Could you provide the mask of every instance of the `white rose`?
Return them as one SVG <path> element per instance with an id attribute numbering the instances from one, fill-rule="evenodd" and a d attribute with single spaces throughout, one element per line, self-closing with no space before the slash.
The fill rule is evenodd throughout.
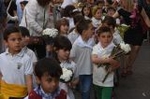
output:
<path id="1" fill-rule="evenodd" d="M 121 43 L 120 42 L 120 47 L 123 51 L 124 50 L 125 53 L 129 53 L 127 52 L 131 51 L 131 48 L 129 44 Z"/>
<path id="2" fill-rule="evenodd" d="M 58 30 L 54 28 L 49 29 L 51 28 L 46 28 L 45 31 L 44 29 L 42 34 L 44 35 L 48 35 L 48 36 L 53 38 L 57 36 L 58 34 Z"/>
<path id="3" fill-rule="evenodd" d="M 72 71 L 65 68 L 62 68 L 63 73 L 60 78 L 61 79 L 62 79 L 67 82 L 68 81 L 70 80 L 73 74 Z"/>

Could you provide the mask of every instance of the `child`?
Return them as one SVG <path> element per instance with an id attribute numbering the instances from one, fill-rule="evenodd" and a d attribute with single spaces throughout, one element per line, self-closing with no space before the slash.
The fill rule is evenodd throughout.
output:
<path id="1" fill-rule="evenodd" d="M 93 16 L 91 20 L 92 20 L 92 23 L 95 28 L 99 27 L 101 23 L 102 17 L 102 9 L 100 7 L 96 6 L 95 5 L 92 9 L 92 16 Z"/>
<path id="2" fill-rule="evenodd" d="M 8 27 L 7 27 L 4 32 L 4 40 L 6 44 L 7 48 L 5 52 L 1 54 L 0 55 L 0 64 L 1 62 L 0 69 L 0 77 L 1 85 L 0 89 L 1 95 L 0 99 L 7 99 L 12 97 L 17 98 L 21 98 L 27 95 L 32 89 L 32 80 L 33 66 L 32 62 L 30 58 L 27 54 L 24 53 L 24 50 L 22 50 L 21 42 L 22 38 L 22 36 L 20 32 L 18 27 L 12 26 Z"/>
<path id="3" fill-rule="evenodd" d="M 121 44 L 119 43 L 123 42 L 123 40 L 119 33 L 119 32 L 116 28 L 116 22 L 114 18 L 110 16 L 106 16 L 104 20 L 103 19 L 102 23 L 104 26 L 108 26 L 110 28 L 111 32 L 112 34 L 113 32 L 113 42 L 116 44 Z"/>
<path id="4" fill-rule="evenodd" d="M 83 20 L 79 22 L 77 26 L 77 31 L 78 31 L 80 35 L 73 44 L 70 56 L 76 64 L 77 68 L 77 71 L 76 72 L 79 76 L 79 84 L 82 97 L 82 99 L 90 99 L 90 91 L 92 83 L 92 64 L 91 57 L 92 47 L 89 43 L 89 39 L 93 36 L 94 31 L 93 27 L 92 22 L 91 20 Z"/>
<path id="5" fill-rule="evenodd" d="M 112 52 L 112 51 L 115 46 L 112 40 L 113 40 L 113 36 L 109 27 L 100 27 L 97 32 L 98 36 L 99 43 L 93 47 L 92 56 L 92 62 L 94 63 L 93 68 L 93 80 L 94 88 L 96 92 L 97 99 L 111 99 L 112 90 L 114 85 L 114 74 L 113 70 L 114 70 L 119 66 L 119 62 L 110 57 L 109 57 Z M 104 82 L 102 82 L 104 78 L 107 73 L 105 66 L 102 66 L 98 67 L 99 64 L 106 64 L 104 63 L 109 63 L 111 67 L 112 68 L 107 70 L 111 71 L 110 73 Z"/>
<path id="6" fill-rule="evenodd" d="M 37 61 L 37 58 L 35 54 L 32 50 L 27 47 L 28 44 L 30 39 L 29 37 L 30 37 L 29 31 L 26 27 L 20 26 L 19 25 L 19 29 L 22 35 L 22 43 L 21 41 L 22 47 L 24 51 L 31 59 L 34 65 Z"/>
<path id="7" fill-rule="evenodd" d="M 20 26 L 19 25 L 19 29 L 22 35 L 22 40 L 21 45 L 22 43 L 22 49 L 24 52 L 25 53 L 30 57 L 34 67 L 36 63 L 37 62 L 37 58 L 35 54 L 32 50 L 27 47 L 28 44 L 30 39 L 29 37 L 30 37 L 29 31 L 26 27 Z M 37 85 L 36 82 L 34 74 L 33 73 L 32 79 L 33 77 L 33 88 Z"/>
<path id="8" fill-rule="evenodd" d="M 34 70 L 37 80 L 37 81 L 39 85 L 32 91 L 31 92 L 25 99 L 67 99 L 66 96 L 66 95 L 65 91 L 59 88 L 59 79 L 62 73 L 62 70 L 60 66 L 57 62 L 57 61 L 51 58 L 44 58 L 40 60 L 39 60 L 35 66 Z"/>
<path id="9" fill-rule="evenodd" d="M 92 14 L 90 6 L 86 5 L 83 6 L 81 11 L 83 16 L 84 16 L 85 19 L 91 19 L 92 18 Z"/>
<path id="10" fill-rule="evenodd" d="M 59 35 L 61 36 L 56 37 L 54 41 L 54 47 L 56 56 L 55 57 L 57 61 L 58 59 L 58 63 L 59 61 L 61 67 L 64 68 L 66 68 L 73 71 L 73 73 L 75 73 L 75 68 L 76 70 L 75 63 L 69 59 L 70 53 L 71 47 L 72 49 L 72 45 L 71 43 L 67 37 L 63 36 Z M 75 99 L 74 96 L 74 95 L 70 87 L 71 87 L 73 86 L 68 86 L 68 84 L 72 84 L 71 85 L 75 86 L 76 81 L 77 83 L 76 74 L 74 74 L 76 76 L 72 77 L 75 79 L 73 80 L 72 81 L 68 83 L 60 82 L 60 88 L 64 89 L 66 91 L 67 95 L 67 99 Z"/>
<path id="11" fill-rule="evenodd" d="M 81 15 L 77 15 L 73 17 L 74 22 L 76 26 L 75 27 L 68 35 L 68 38 L 71 42 L 73 44 L 75 40 L 79 37 L 79 32 L 78 34 L 77 28 L 76 28 L 79 22 L 85 18 Z"/>
<path id="12" fill-rule="evenodd" d="M 56 22 L 55 28 L 59 31 L 59 35 L 67 36 L 68 35 L 69 27 L 69 21 L 65 18 L 63 18 L 59 20 Z"/>

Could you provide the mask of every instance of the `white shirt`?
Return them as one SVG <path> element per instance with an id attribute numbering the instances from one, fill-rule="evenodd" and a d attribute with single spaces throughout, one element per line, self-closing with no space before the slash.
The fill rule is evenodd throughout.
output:
<path id="1" fill-rule="evenodd" d="M 13 84 L 23 85 L 27 84 L 25 82 L 25 76 L 28 75 L 32 75 L 33 71 L 33 65 L 31 60 L 29 56 L 22 51 L 17 54 L 12 56 L 8 51 L 8 48 L 5 53 L 0 54 L 0 72 L 3 76 L 2 77 L 2 81 L 3 79 L 6 83 Z"/>

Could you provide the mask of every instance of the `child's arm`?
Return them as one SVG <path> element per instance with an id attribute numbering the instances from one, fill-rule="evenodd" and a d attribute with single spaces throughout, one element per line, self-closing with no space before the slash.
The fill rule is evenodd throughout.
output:
<path id="1" fill-rule="evenodd" d="M 112 68 L 110 69 L 113 70 L 114 70 L 119 67 L 120 63 L 112 58 L 111 57 L 105 58 L 99 58 L 98 55 L 94 54 L 92 56 L 92 62 L 96 64 L 100 64 L 109 63 Z"/>
<path id="2" fill-rule="evenodd" d="M 27 75 L 25 76 L 26 82 L 26 83 L 28 94 L 30 93 L 33 87 L 32 86 L 33 82 L 32 84 L 32 75 Z"/>
<path id="3" fill-rule="evenodd" d="M 109 58 L 99 58 L 98 55 L 94 54 L 92 56 L 92 61 L 94 64 L 98 64 L 109 63 Z"/>

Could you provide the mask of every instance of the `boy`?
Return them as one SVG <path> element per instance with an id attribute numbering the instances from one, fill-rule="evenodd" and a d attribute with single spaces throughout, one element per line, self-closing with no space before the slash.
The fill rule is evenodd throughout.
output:
<path id="1" fill-rule="evenodd" d="M 30 57 L 34 65 L 37 61 L 37 58 L 35 54 L 32 50 L 27 47 L 28 43 L 29 43 L 30 37 L 29 31 L 26 27 L 20 26 L 19 25 L 19 29 L 22 35 L 22 43 L 21 41 L 22 48 L 26 54 Z"/>
<path id="2" fill-rule="evenodd" d="M 2 93 L 0 93 L 2 97 L 0 97 L 0 99 L 16 98 L 20 98 L 24 97 L 31 91 L 32 87 L 32 78 L 33 68 L 31 60 L 29 56 L 25 54 L 22 48 L 21 44 L 22 36 L 18 28 L 14 26 L 9 26 L 11 27 L 7 27 L 4 32 L 4 40 L 6 44 L 7 48 L 5 52 L 1 54 L 0 55 L 0 64 L 1 62 L 0 69 L 0 79 L 1 83 L 0 92 Z"/>
<path id="3" fill-rule="evenodd" d="M 32 50 L 27 47 L 28 43 L 29 45 L 30 35 L 29 31 L 26 27 L 20 26 L 19 27 L 20 31 L 22 35 L 22 42 L 21 40 L 22 49 L 24 52 L 25 53 L 30 57 L 33 64 L 33 68 L 34 67 L 36 62 L 37 62 L 37 58 L 35 54 Z M 33 89 L 37 84 L 36 83 L 34 73 L 32 77 L 33 79 Z"/>
<path id="4" fill-rule="evenodd" d="M 44 58 L 40 60 L 36 63 L 34 70 L 37 80 L 38 86 L 32 91 L 31 92 L 28 97 L 24 98 L 27 99 L 67 99 L 66 96 L 66 95 L 65 91 L 59 88 L 59 79 L 62 74 L 62 70 L 60 66 L 57 61 L 51 58 Z"/>
<path id="5" fill-rule="evenodd" d="M 95 92 L 96 90 L 96 95 L 97 99 L 111 99 L 112 90 L 114 85 L 114 73 L 113 71 L 117 68 L 119 67 L 119 62 L 110 57 L 111 54 L 113 49 L 115 46 L 112 40 L 113 40 L 113 36 L 109 27 L 100 27 L 97 32 L 98 36 L 99 43 L 97 44 L 93 47 L 92 56 L 92 62 L 94 63 L 93 68 L 93 81 Z M 98 67 L 99 64 L 106 64 L 104 63 L 109 63 L 111 67 L 111 70 L 109 67 L 108 71 L 111 71 L 108 76 L 104 82 L 103 81 L 107 73 L 106 68 L 106 66 L 102 66 Z"/>
<path id="6" fill-rule="evenodd" d="M 90 20 L 81 20 L 78 24 L 76 28 L 80 35 L 75 41 L 73 44 L 72 49 L 70 53 L 70 56 L 76 64 L 77 68 L 76 66 L 77 69 L 75 74 L 79 74 L 77 76 L 79 75 L 79 84 L 81 92 L 82 98 L 83 99 L 90 99 L 90 92 L 92 81 L 92 63 L 91 58 L 92 46 L 88 43 L 90 43 L 89 40 L 93 35 L 94 33 L 93 24 L 92 26 L 92 21 Z"/>

